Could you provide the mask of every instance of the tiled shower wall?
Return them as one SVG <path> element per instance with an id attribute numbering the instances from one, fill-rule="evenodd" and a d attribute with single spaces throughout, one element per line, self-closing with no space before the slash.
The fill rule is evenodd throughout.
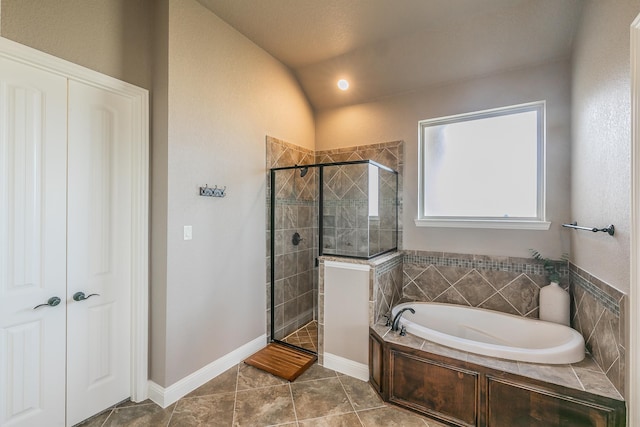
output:
<path id="1" fill-rule="evenodd" d="M 403 152 L 403 141 L 396 141 L 384 143 L 350 147 L 315 152 L 315 163 L 328 163 L 363 160 L 373 160 L 398 172 L 398 234 L 395 230 L 394 212 L 396 208 L 395 189 L 395 175 L 381 170 L 381 179 L 380 220 L 370 219 L 368 215 L 368 204 L 366 195 L 368 191 L 367 165 L 330 168 L 325 168 L 325 198 L 323 244 L 327 252 L 335 255 L 366 256 L 393 248 L 397 239 L 397 248 L 403 247 L 401 240 Z"/>
<path id="2" fill-rule="evenodd" d="M 298 175 L 294 177 L 294 171 L 278 172 L 284 178 L 277 183 L 279 190 L 290 191 L 294 194 L 277 194 L 279 210 L 276 214 L 276 273 L 275 318 L 276 330 L 286 335 L 305 323 L 310 303 L 314 309 L 313 318 L 317 320 L 317 271 L 313 261 L 317 256 L 317 241 L 309 236 L 317 236 L 317 209 L 315 195 L 316 171 L 313 167 L 303 179 Z M 270 266 L 271 262 L 270 243 L 270 180 L 269 169 L 277 167 L 356 160 L 373 160 L 399 172 L 398 214 L 401 219 L 401 211 L 403 155 L 403 143 L 400 141 L 316 152 L 272 137 L 266 136 L 266 167 L 267 171 L 266 210 L 267 221 L 266 298 L 267 335 L 270 339 L 271 323 L 270 303 L 271 299 Z M 296 246 L 291 245 L 291 236 L 297 230 L 304 239 L 300 245 Z M 309 216 L 307 208 L 312 208 L 312 226 L 307 228 Z M 401 247 L 401 233 L 398 235 L 398 247 Z M 312 287 L 311 294 L 309 290 L 310 282 Z M 305 270 L 308 265 L 311 269 Z"/>
<path id="3" fill-rule="evenodd" d="M 376 167 L 379 177 L 377 181 L 379 185 L 378 213 L 372 215 L 369 211 L 369 164 L 351 164 L 324 167 L 323 188 L 323 251 L 325 255 L 368 257 L 397 248 L 396 214 L 397 200 L 396 196 L 397 174 Z"/>
<path id="4" fill-rule="evenodd" d="M 317 319 L 316 307 L 317 293 L 317 276 L 314 261 L 317 256 L 317 242 L 314 238 L 317 234 L 316 199 L 316 170 L 311 170 L 302 178 L 299 170 L 277 171 L 275 192 L 276 196 L 275 227 L 276 231 L 275 248 L 275 328 L 276 337 L 280 339 L 312 320 Z M 314 152 L 267 136 L 266 145 L 267 173 L 270 168 L 314 163 Z M 270 209 L 271 185 L 269 172 L 267 175 L 267 199 L 266 203 L 267 227 L 266 233 L 267 239 L 267 304 L 266 313 L 269 339 L 271 328 L 271 313 L 270 308 L 271 294 L 270 271 L 271 255 L 270 236 Z M 299 233 L 303 240 L 297 246 L 292 244 L 292 237 L 295 232 Z"/>
<path id="5" fill-rule="evenodd" d="M 625 317 L 624 313 L 625 295 L 602 281 L 592 276 L 577 266 L 570 264 L 570 282 L 572 309 L 571 325 L 584 336 L 587 348 L 595 360 L 622 396 L 625 396 L 625 361 L 626 349 L 624 345 L 625 341 Z"/>

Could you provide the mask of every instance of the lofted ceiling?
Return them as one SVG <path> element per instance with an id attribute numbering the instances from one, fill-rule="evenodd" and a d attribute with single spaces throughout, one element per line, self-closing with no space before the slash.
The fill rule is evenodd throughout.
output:
<path id="1" fill-rule="evenodd" d="M 319 110 L 360 103 L 505 70 L 541 63 L 570 55 L 582 8 L 582 0 L 198 0 L 201 4 L 291 69 L 315 110 Z M 335 84 L 342 77 L 350 82 L 349 90 L 342 92 Z"/>

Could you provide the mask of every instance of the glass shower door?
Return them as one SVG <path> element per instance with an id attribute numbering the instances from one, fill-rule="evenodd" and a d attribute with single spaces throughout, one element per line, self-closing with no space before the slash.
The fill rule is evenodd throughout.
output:
<path id="1" fill-rule="evenodd" d="M 271 244 L 272 264 L 272 339 L 317 352 L 317 285 L 315 261 L 317 255 L 317 168 L 293 168 L 271 170 L 271 218 L 272 240 Z"/>

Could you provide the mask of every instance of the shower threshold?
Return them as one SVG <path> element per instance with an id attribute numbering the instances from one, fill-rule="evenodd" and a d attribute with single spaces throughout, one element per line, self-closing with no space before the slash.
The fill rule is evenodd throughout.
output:
<path id="1" fill-rule="evenodd" d="M 281 340 L 283 342 L 306 350 L 312 352 L 317 353 L 318 349 L 317 347 L 318 337 L 318 325 L 316 319 L 308 323 Z"/>

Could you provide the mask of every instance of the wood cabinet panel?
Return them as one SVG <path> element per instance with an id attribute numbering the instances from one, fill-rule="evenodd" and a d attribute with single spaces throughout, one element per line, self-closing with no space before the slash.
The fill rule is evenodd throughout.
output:
<path id="1" fill-rule="evenodd" d="M 390 354 L 390 367 L 389 400 L 463 426 L 477 426 L 477 402 L 478 374 L 473 372 L 425 359 L 401 352 L 392 350 Z"/>
<path id="2" fill-rule="evenodd" d="M 404 346 L 385 340 L 371 329 L 369 354 L 371 382 L 384 400 L 456 426 L 501 427 L 624 427 L 626 422 L 626 402 L 517 375 L 492 369 L 484 366 Z"/>
<path id="3" fill-rule="evenodd" d="M 375 336 L 370 334 L 369 345 L 369 355 L 370 377 L 370 381 L 372 385 L 378 393 L 382 394 L 383 390 L 382 385 L 384 373 L 383 352 L 383 343 L 378 340 Z"/>
<path id="4" fill-rule="evenodd" d="M 487 418 L 489 427 L 515 426 L 530 427 L 548 427 L 552 426 L 573 427 L 599 427 L 616 426 L 616 413 L 613 408 L 578 399 L 572 398 L 547 390 L 541 389 L 518 383 L 500 380 L 489 377 L 488 381 Z"/>

